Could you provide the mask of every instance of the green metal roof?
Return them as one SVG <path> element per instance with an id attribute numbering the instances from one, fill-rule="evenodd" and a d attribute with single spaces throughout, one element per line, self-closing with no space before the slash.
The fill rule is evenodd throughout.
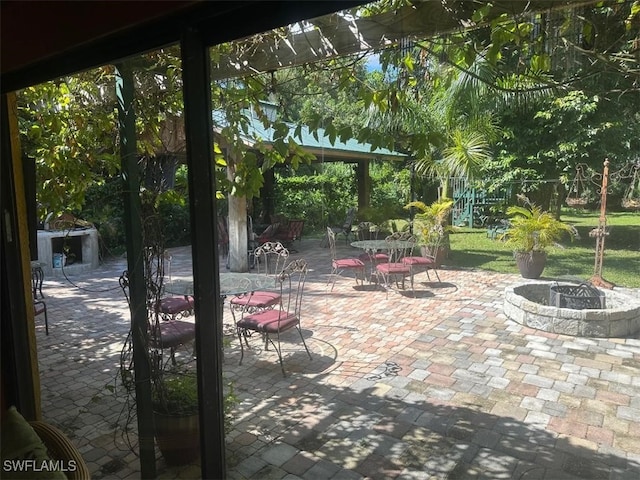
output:
<path id="1" fill-rule="evenodd" d="M 406 159 L 409 155 L 384 148 L 377 148 L 373 149 L 371 144 L 359 142 L 355 139 L 350 139 L 344 142 L 337 137 L 332 145 L 324 129 L 317 128 L 317 139 L 306 124 L 299 129 L 300 136 L 296 134 L 297 126 L 288 122 L 284 122 L 289 128 L 288 138 L 292 138 L 297 143 L 316 156 L 320 160 L 341 160 L 347 162 L 351 160 L 376 159 L 399 161 Z M 247 145 L 253 145 L 258 141 L 262 141 L 268 144 L 272 143 L 275 130 L 270 127 L 266 128 L 254 113 L 247 113 L 250 119 L 247 131 L 239 135 Z M 219 129 L 227 124 L 224 114 L 220 111 L 213 111 L 214 131 Z"/>

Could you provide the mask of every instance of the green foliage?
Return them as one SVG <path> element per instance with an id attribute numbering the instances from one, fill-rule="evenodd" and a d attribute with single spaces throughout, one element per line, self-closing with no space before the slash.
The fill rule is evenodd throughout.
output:
<path id="1" fill-rule="evenodd" d="M 20 138 L 23 155 L 34 159 L 36 164 L 36 196 L 39 207 L 38 215 L 42 221 L 51 213 L 55 215 L 81 209 L 87 190 L 92 185 L 103 182 L 103 177 L 116 173 L 119 163 L 116 153 L 117 146 L 113 95 L 104 95 L 100 85 L 112 78 L 107 66 L 103 68 L 20 90 L 17 95 Z"/>
<path id="2" fill-rule="evenodd" d="M 197 414 L 199 410 L 197 379 L 194 371 L 181 371 L 177 369 L 163 372 L 152 382 L 152 404 L 155 412 L 171 415 L 190 415 Z M 238 400 L 235 394 L 232 382 L 227 382 L 224 394 L 223 403 L 225 433 L 231 431 L 233 424 L 233 418 L 232 411 Z"/>
<path id="3" fill-rule="evenodd" d="M 165 247 L 174 247 L 178 246 L 189 245 L 191 241 L 190 236 L 190 214 L 189 210 L 188 199 L 177 194 L 173 190 L 161 195 L 158 205 L 158 212 L 162 220 Z"/>
<path id="4" fill-rule="evenodd" d="M 152 399 L 154 411 L 165 414 L 184 415 L 194 414 L 198 412 L 198 403 L 197 380 L 195 375 L 185 372 L 178 372 L 172 373 L 166 372 L 154 382 L 152 392 Z"/>
<path id="5" fill-rule="evenodd" d="M 444 197 L 429 205 L 419 201 L 410 202 L 403 208 L 407 209 L 414 208 L 419 211 L 414 218 L 414 234 L 418 235 L 421 243 L 427 245 L 435 242 L 438 237 L 442 237 L 451 230 L 448 227 L 449 217 L 455 201 Z"/>
<path id="6" fill-rule="evenodd" d="M 124 206 L 123 202 L 122 181 L 121 177 L 109 177 L 102 182 L 88 186 L 84 206 L 76 216 L 95 225 L 100 237 L 101 253 L 103 257 L 120 254 L 125 251 Z"/>
<path id="7" fill-rule="evenodd" d="M 328 225 L 339 225 L 344 219 L 346 209 L 357 206 L 357 188 L 354 168 L 351 164 L 333 163 L 321 164 L 321 174 L 310 169 L 286 176 L 284 171 L 277 175 L 274 196 L 275 210 L 289 218 L 306 218 L 305 231 L 321 231 Z M 357 213 L 357 221 L 370 221 L 379 224 L 388 219 L 401 217 L 404 213 L 402 206 L 409 197 L 410 172 L 401 165 L 393 165 L 388 162 L 371 162 L 371 198 L 370 207 Z"/>
<path id="8" fill-rule="evenodd" d="M 404 232 L 409 231 L 410 225 L 409 219 L 402 218 L 391 218 L 384 221 L 379 224 L 380 230 L 382 232 L 389 233 Z"/>
<path id="9" fill-rule="evenodd" d="M 507 210 L 507 215 L 511 218 L 509 227 L 502 237 L 506 241 L 505 244 L 518 252 L 544 251 L 549 247 L 555 244 L 565 233 L 569 234 L 572 240 L 577 233 L 573 227 L 556 219 L 551 213 L 542 210 L 542 208 L 530 202 L 525 198 L 525 206 L 510 206 Z"/>
<path id="10" fill-rule="evenodd" d="M 386 162 L 375 161 L 370 163 L 371 192 L 370 199 L 370 206 L 372 210 L 379 212 L 380 219 L 376 221 L 370 218 L 362 218 L 361 212 L 357 213 L 360 221 L 372 221 L 378 224 L 380 221 L 392 218 L 402 217 L 403 213 L 402 207 L 404 203 L 410 199 L 410 190 L 411 172 L 405 165 Z"/>

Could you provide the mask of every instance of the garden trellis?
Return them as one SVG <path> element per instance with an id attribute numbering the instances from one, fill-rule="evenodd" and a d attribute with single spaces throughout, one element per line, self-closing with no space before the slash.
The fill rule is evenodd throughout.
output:
<path id="1" fill-rule="evenodd" d="M 640 210 L 640 158 L 630 165 L 630 173 L 629 175 L 631 179 L 630 183 L 621 201 L 622 208 L 633 210 Z"/>
<path id="2" fill-rule="evenodd" d="M 584 208 L 588 202 L 588 193 L 589 191 L 587 187 L 588 180 L 585 174 L 585 164 L 578 164 L 576 167 L 576 174 L 572 182 L 567 196 L 565 202 L 568 206 L 576 208 Z"/>
<path id="3" fill-rule="evenodd" d="M 604 254 L 605 237 L 609 235 L 606 222 L 607 197 L 609 180 L 618 181 L 628 178 L 632 179 L 627 193 L 634 194 L 633 189 L 637 187 L 638 177 L 638 172 L 640 165 L 639 161 L 628 163 L 620 169 L 612 173 L 609 172 L 610 161 L 605 158 L 604 165 L 603 174 L 595 173 L 592 176 L 592 182 L 600 185 L 599 190 L 601 197 L 600 214 L 598 227 L 593 229 L 589 234 L 590 237 L 596 238 L 596 245 L 594 269 L 594 273 L 590 281 L 593 285 L 605 288 L 613 288 L 613 284 L 603 279 L 602 274 L 602 270 Z M 636 192 L 640 193 L 637 189 Z"/>

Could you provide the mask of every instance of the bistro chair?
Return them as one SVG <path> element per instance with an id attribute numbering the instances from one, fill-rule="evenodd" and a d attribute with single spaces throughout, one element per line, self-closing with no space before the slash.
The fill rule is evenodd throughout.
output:
<path id="1" fill-rule="evenodd" d="M 411 269 L 410 265 L 403 263 L 403 258 L 412 252 L 416 240 L 414 236 L 408 232 L 397 232 L 385 238 L 387 244 L 388 260 L 376 265 L 376 273 L 381 283 L 388 292 L 393 282 L 398 289 L 400 285 L 403 290 L 405 287 L 405 278 L 411 276 Z"/>
<path id="2" fill-rule="evenodd" d="M 161 298 L 157 303 L 150 302 L 147 296 L 147 308 L 152 314 L 148 316 L 148 331 L 151 346 L 160 350 L 169 349 L 172 363 L 176 365 L 175 352 L 177 348 L 195 339 L 195 324 L 180 319 L 189 315 L 193 312 L 193 297 L 188 295 Z M 130 304 L 128 271 L 124 271 L 119 278 L 119 283 L 129 306 Z"/>
<path id="3" fill-rule="evenodd" d="M 428 281 L 430 281 L 429 270 L 433 270 L 439 283 L 441 282 L 437 270 L 437 254 L 441 244 L 442 236 L 439 235 L 427 245 L 421 248 L 423 253 L 421 256 L 407 256 L 402 258 L 402 262 L 410 267 L 411 288 L 413 289 L 415 274 L 424 271 L 426 272 Z"/>
<path id="4" fill-rule="evenodd" d="M 283 376 L 286 376 L 283 364 L 281 337 L 281 333 L 294 328 L 298 331 L 304 347 L 311 360 L 311 355 L 301 330 L 301 307 L 307 272 L 307 264 L 305 260 L 297 259 L 288 264 L 276 278 L 280 300 L 274 308 L 261 310 L 254 313 L 244 315 L 236 324 L 237 332 L 241 348 L 241 357 L 239 363 L 241 365 L 244 355 L 244 343 L 249 349 L 248 337 L 252 331 L 264 335 L 265 349 L 267 351 L 269 343 L 273 346 L 277 353 Z"/>
<path id="5" fill-rule="evenodd" d="M 45 331 L 46 335 L 49 335 L 48 321 L 48 317 L 46 303 L 41 300 L 35 300 L 34 298 L 33 302 L 34 312 L 34 316 L 36 317 L 41 314 L 44 314 L 45 326 Z"/>
<path id="6" fill-rule="evenodd" d="M 31 270 L 32 290 L 34 299 L 38 299 L 38 292 L 41 298 L 45 298 L 42 289 L 44 277 L 44 273 L 41 264 L 37 261 L 31 261 Z"/>
<path id="7" fill-rule="evenodd" d="M 335 236 L 341 235 L 345 235 L 345 243 L 349 244 L 348 243 L 349 237 L 352 233 L 352 228 L 357 212 L 356 208 L 352 207 L 347 211 L 345 219 L 342 225 L 337 226 L 327 227 L 333 232 Z M 326 247 L 329 241 L 328 236 L 323 238 L 321 246 Z"/>
<path id="8" fill-rule="evenodd" d="M 363 261 L 358 258 L 346 258 L 338 259 L 336 252 L 336 235 L 330 227 L 327 227 L 327 237 L 329 245 L 332 263 L 332 269 L 329 280 L 331 283 L 331 291 L 334 288 L 336 279 L 343 271 L 348 270 L 354 271 L 355 275 L 356 285 L 360 274 L 362 280 L 362 284 L 364 285 L 365 275 L 365 265 Z"/>
<path id="9" fill-rule="evenodd" d="M 241 312 L 241 316 L 247 313 L 254 313 L 263 310 L 273 308 L 280 302 L 281 296 L 280 292 L 276 290 L 277 285 L 276 278 L 281 272 L 289 256 L 289 251 L 279 242 L 266 242 L 255 249 L 254 253 L 256 273 L 262 274 L 273 277 L 274 290 L 257 291 L 244 294 L 233 297 L 229 302 L 232 315 L 236 324 L 236 312 Z"/>

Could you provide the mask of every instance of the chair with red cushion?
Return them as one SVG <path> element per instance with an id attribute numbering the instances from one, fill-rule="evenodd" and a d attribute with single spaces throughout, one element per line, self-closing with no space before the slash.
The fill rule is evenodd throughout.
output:
<path id="1" fill-rule="evenodd" d="M 276 278 L 281 272 L 289 256 L 289 251 L 279 242 L 266 242 L 255 249 L 254 253 L 256 273 L 258 273 L 273 277 L 274 290 L 257 291 L 244 294 L 233 297 L 230 301 L 230 310 L 236 323 L 236 312 L 241 312 L 241 316 L 247 313 L 253 313 L 258 311 L 275 307 L 280 302 L 280 294 L 275 287 L 277 287 Z"/>
<path id="2" fill-rule="evenodd" d="M 244 315 L 236 324 L 237 332 L 241 348 L 240 365 L 244 356 L 244 343 L 249 349 L 248 337 L 251 332 L 257 332 L 265 337 L 265 351 L 270 343 L 276 351 L 283 375 L 286 376 L 283 364 L 281 334 L 294 328 L 298 331 L 304 347 L 311 360 L 311 355 L 301 330 L 301 307 L 307 272 L 307 265 L 305 260 L 299 259 L 288 264 L 277 277 L 278 290 L 280 300 L 275 308 L 261 310 L 257 312 Z"/>
<path id="3" fill-rule="evenodd" d="M 438 236 L 428 245 L 422 247 L 422 256 L 407 256 L 402 259 L 402 262 L 409 266 L 411 270 L 410 276 L 411 278 L 411 287 L 413 288 L 415 274 L 423 270 L 426 272 L 428 280 L 430 281 L 429 270 L 433 270 L 439 283 L 441 282 L 437 270 L 438 265 L 437 262 L 437 255 L 441 241 L 442 236 Z"/>
<path id="4" fill-rule="evenodd" d="M 344 258 L 338 259 L 336 252 L 336 233 L 329 227 L 327 227 L 327 237 L 331 254 L 332 264 L 332 269 L 329 280 L 331 283 L 331 290 L 333 290 L 337 278 L 343 271 L 348 270 L 354 271 L 355 275 L 356 284 L 358 283 L 358 279 L 361 278 L 362 284 L 364 284 L 365 276 L 365 265 L 363 261 L 358 258 Z"/>
<path id="5" fill-rule="evenodd" d="M 376 265 L 376 273 L 379 279 L 381 285 L 388 291 L 391 287 L 394 282 L 397 287 L 405 288 L 405 278 L 411 276 L 411 269 L 410 265 L 403 263 L 402 259 L 411 253 L 415 244 L 415 237 L 408 232 L 397 232 L 385 238 L 387 245 L 388 256 L 388 261 L 380 263 Z"/>
<path id="6" fill-rule="evenodd" d="M 179 319 L 192 314 L 194 306 L 194 298 L 188 294 L 179 296 L 167 297 L 162 298 L 154 304 L 147 305 L 148 311 L 148 331 L 151 346 L 160 350 L 169 349 L 172 362 L 176 364 L 175 353 L 177 348 L 190 342 L 195 339 L 195 324 Z M 119 279 L 119 283 L 128 304 L 130 305 L 128 271 L 124 271 Z"/>

